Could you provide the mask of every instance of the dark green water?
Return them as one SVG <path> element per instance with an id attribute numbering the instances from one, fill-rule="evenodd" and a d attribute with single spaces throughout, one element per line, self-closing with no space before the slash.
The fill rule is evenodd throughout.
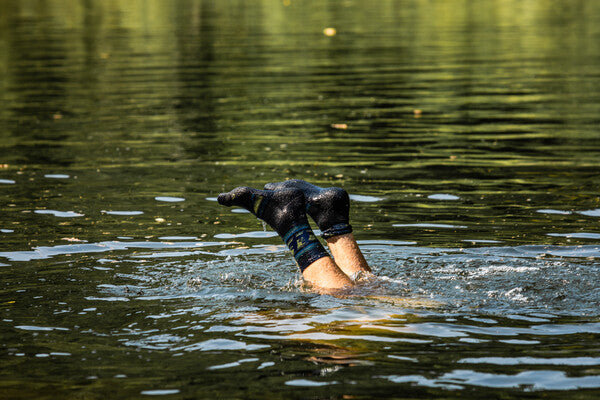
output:
<path id="1" fill-rule="evenodd" d="M 0 399 L 242 398 L 344 398 L 591 399 L 600 396 L 600 5 L 597 1 L 299 1 L 45 1 L 0 1 Z M 380 279 L 343 298 L 313 294 L 302 286 L 295 265 L 280 241 L 251 216 L 220 207 L 213 198 L 238 185 L 259 186 L 288 178 L 302 178 L 322 186 L 344 186 L 353 196 L 351 220 L 365 256 Z"/>

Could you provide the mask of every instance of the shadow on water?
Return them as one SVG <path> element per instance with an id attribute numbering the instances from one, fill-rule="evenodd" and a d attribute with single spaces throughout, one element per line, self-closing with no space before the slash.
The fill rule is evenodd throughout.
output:
<path id="1" fill-rule="evenodd" d="M 382 1 L 367 5 L 359 2 L 240 1 L 50 2 L 0 2 L 0 390 L 6 398 L 363 398 L 596 398 L 600 389 L 598 261 L 600 256 L 598 148 L 600 7 L 596 1 Z M 344 186 L 351 194 L 353 231 L 378 278 L 363 280 L 357 288 L 335 296 L 317 294 L 304 284 L 281 240 L 246 213 L 218 206 L 216 194 L 242 184 L 256 187 L 288 178 L 302 178 L 322 186 Z"/>

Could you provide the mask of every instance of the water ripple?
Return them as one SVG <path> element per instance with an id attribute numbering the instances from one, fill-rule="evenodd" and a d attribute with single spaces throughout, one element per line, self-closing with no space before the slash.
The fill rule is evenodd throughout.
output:
<path id="1" fill-rule="evenodd" d="M 62 218 L 82 217 L 84 214 L 79 213 L 71 211 L 62 211 L 52 210 L 42 209 L 40 210 L 35 210 L 33 211 L 37 214 L 47 214 Z"/>
<path id="2" fill-rule="evenodd" d="M 0 256 L 12 261 L 29 261 L 33 260 L 46 259 L 57 256 L 64 255 L 87 253 L 96 253 L 131 249 L 135 248 L 148 249 L 192 248 L 212 246 L 221 246 L 229 244 L 229 242 L 164 242 L 136 242 L 106 241 L 107 242 L 89 243 L 36 247 L 30 251 L 0 252 Z"/>
<path id="3" fill-rule="evenodd" d="M 567 377 L 564 371 L 526 371 L 513 375 L 497 374 L 480 372 L 469 370 L 456 370 L 433 379 L 428 378 L 418 375 L 404 376 L 394 375 L 377 377 L 387 379 L 395 383 L 404 383 L 411 382 L 416 383 L 422 386 L 439 387 L 451 390 L 463 389 L 466 386 L 479 386 L 491 388 L 515 388 L 527 387 L 533 390 L 573 390 L 587 388 L 600 388 L 600 375 L 596 375 L 580 377 Z"/>

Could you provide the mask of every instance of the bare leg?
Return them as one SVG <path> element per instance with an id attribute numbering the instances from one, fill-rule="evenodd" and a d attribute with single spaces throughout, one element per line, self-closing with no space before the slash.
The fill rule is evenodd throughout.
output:
<path id="1" fill-rule="evenodd" d="M 279 190 L 287 188 L 296 188 L 303 192 L 307 206 L 307 212 L 315 221 L 320 228 L 339 268 L 349 277 L 355 277 L 359 272 L 370 273 L 371 269 L 368 265 L 352 233 L 352 229 L 349 223 L 349 197 L 346 191 L 341 188 L 322 188 L 311 184 L 305 181 L 296 179 L 282 182 L 266 184 L 265 188 L 271 190 Z"/>
<path id="2" fill-rule="evenodd" d="M 338 235 L 326 239 L 328 246 L 339 268 L 348 276 L 352 278 L 357 276 L 360 273 L 370 273 L 371 269 L 367 263 L 352 233 L 348 233 L 346 234 Z"/>
<path id="3" fill-rule="evenodd" d="M 318 288 L 316 289 L 340 289 L 352 287 L 353 283 L 351 280 L 338 266 L 330 257 L 323 257 L 314 262 L 304 269 L 302 273 L 304 280 L 305 280 Z"/>
<path id="4" fill-rule="evenodd" d="M 229 192 L 220 194 L 218 198 L 219 203 L 226 206 L 238 206 L 244 208 L 270 225 L 280 236 L 289 247 L 305 279 L 318 288 L 327 289 L 340 289 L 345 287 L 352 286 L 352 281 L 341 271 L 316 238 L 309 225 L 305 211 L 305 203 L 304 196 L 299 189 L 284 189 L 276 191 L 261 190 L 245 187 L 239 187 Z"/>

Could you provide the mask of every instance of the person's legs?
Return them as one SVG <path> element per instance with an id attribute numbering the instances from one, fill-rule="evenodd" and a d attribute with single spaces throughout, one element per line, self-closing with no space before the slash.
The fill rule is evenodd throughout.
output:
<path id="1" fill-rule="evenodd" d="M 294 179 L 282 182 L 265 184 L 265 190 L 280 190 L 288 188 L 295 188 L 301 190 L 304 194 L 308 214 L 314 219 L 329 247 L 339 268 L 349 277 L 354 277 L 361 273 L 371 272 L 371 269 L 367 263 L 352 233 L 352 228 L 349 223 L 349 212 L 350 202 L 348 194 L 344 189 L 335 187 L 329 188 L 322 188 L 301 180 Z"/>
<path id="2" fill-rule="evenodd" d="M 352 286 L 352 281 L 337 266 L 314 235 L 306 217 L 304 196 L 301 190 L 290 188 L 286 188 L 277 191 L 259 190 L 247 187 L 239 187 L 227 193 L 223 193 L 218 196 L 218 203 L 227 206 L 238 206 L 244 208 L 271 226 L 280 236 L 291 251 L 305 279 L 315 286 L 325 289 L 340 289 L 345 287 Z"/>
<path id="3" fill-rule="evenodd" d="M 352 279 L 356 279 L 361 273 L 371 273 L 371 269 L 368 264 L 363 255 L 352 233 L 347 233 L 345 234 L 337 235 L 326 239 L 327 244 L 333 256 L 336 263 L 342 271 Z"/>
<path id="4" fill-rule="evenodd" d="M 331 257 L 322 257 L 305 268 L 302 272 L 303 278 L 305 280 L 318 288 L 327 289 L 340 289 L 349 288 L 354 285 L 353 281 L 342 271 Z"/>

